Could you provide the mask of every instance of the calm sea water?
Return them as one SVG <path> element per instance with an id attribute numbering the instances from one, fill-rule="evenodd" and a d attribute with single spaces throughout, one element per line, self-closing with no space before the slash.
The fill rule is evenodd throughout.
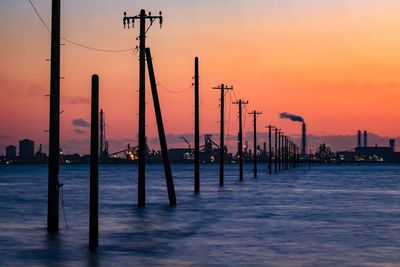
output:
<path id="1" fill-rule="evenodd" d="M 238 165 L 227 165 L 225 187 L 218 186 L 218 165 L 202 165 L 201 194 L 193 194 L 192 165 L 173 165 L 173 171 L 178 203 L 178 207 L 169 207 L 162 165 L 147 165 L 147 204 L 145 208 L 137 208 L 137 167 L 133 165 L 102 165 L 100 173 L 100 247 L 96 254 L 88 252 L 88 203 L 89 165 L 66 165 L 61 167 L 61 179 L 64 184 L 64 206 L 69 229 L 67 227 L 60 209 L 60 233 L 53 238 L 46 234 L 47 192 L 47 166 L 35 165 L 4 166 L 0 167 L 0 266 L 153 266 L 157 265 L 178 266 L 195 265 L 250 266 L 400 266 L 400 166 L 357 165 L 345 166 L 316 166 L 309 172 L 306 167 L 274 175 L 267 175 L 262 168 L 257 179 L 252 178 L 251 166 L 246 166 L 245 182 L 238 182 Z"/>

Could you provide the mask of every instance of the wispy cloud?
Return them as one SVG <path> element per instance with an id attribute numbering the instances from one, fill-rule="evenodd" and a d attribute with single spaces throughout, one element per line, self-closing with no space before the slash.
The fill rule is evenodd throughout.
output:
<path id="1" fill-rule="evenodd" d="M 4 134 L 0 134 L 0 139 L 6 139 L 10 137 L 10 136 Z"/>
<path id="2" fill-rule="evenodd" d="M 90 127 L 90 124 L 85 120 L 81 118 L 77 118 L 79 119 L 75 119 L 72 121 L 72 125 L 76 126 L 81 127 L 87 128 Z"/>
<path id="3" fill-rule="evenodd" d="M 65 99 L 65 103 L 68 104 L 76 105 L 81 104 L 88 104 L 90 103 L 90 99 L 82 97 L 68 97 Z"/>
<path id="4" fill-rule="evenodd" d="M 87 132 L 79 128 L 75 128 L 74 131 L 75 133 L 80 134 L 86 134 Z"/>

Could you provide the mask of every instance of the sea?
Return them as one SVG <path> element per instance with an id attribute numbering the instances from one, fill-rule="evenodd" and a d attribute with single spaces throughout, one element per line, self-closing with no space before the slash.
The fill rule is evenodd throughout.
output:
<path id="1" fill-rule="evenodd" d="M 306 166 L 270 175 L 264 165 L 259 166 L 258 178 L 254 178 L 251 164 L 245 166 L 245 180 L 240 183 L 238 165 L 228 164 L 225 168 L 225 186 L 219 186 L 219 165 L 205 164 L 201 166 L 201 193 L 194 194 L 193 168 L 192 164 L 176 164 L 172 166 L 178 206 L 169 206 L 163 165 L 153 164 L 146 166 L 146 207 L 137 207 L 137 165 L 100 165 L 99 203 L 99 248 L 94 253 L 88 249 L 89 165 L 61 165 L 60 179 L 63 184 L 63 197 L 60 203 L 60 229 L 57 235 L 48 235 L 46 230 L 47 214 L 47 165 L 0 165 L 0 266 L 400 266 L 400 165 L 361 164 L 341 165 L 313 165 L 310 169 Z"/>

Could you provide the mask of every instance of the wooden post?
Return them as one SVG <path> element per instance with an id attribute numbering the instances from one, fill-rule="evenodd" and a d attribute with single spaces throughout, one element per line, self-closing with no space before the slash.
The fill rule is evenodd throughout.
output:
<path id="1" fill-rule="evenodd" d="M 195 145 L 194 154 L 194 189 L 195 193 L 199 193 L 200 191 L 200 150 L 199 137 L 200 133 L 199 126 L 199 66 L 198 57 L 195 57 L 195 66 L 194 87 L 194 92 L 195 98 L 194 102 L 195 106 L 195 121 L 194 126 L 195 130 L 194 137 L 194 147 Z"/>
<path id="2" fill-rule="evenodd" d="M 96 249 L 98 246 L 98 191 L 99 183 L 98 179 L 99 157 L 99 79 L 98 75 L 92 75 L 92 88 L 91 111 L 91 132 L 90 143 L 91 141 L 90 150 L 90 204 L 89 211 L 90 215 L 89 220 L 89 245 L 90 249 Z"/>
<path id="3" fill-rule="evenodd" d="M 48 201 L 47 224 L 47 231 L 50 233 L 57 233 L 59 229 L 59 178 L 60 142 L 60 16 L 61 12 L 60 7 L 60 0 L 52 0 L 52 20 L 51 43 L 51 62 L 50 85 L 50 103 L 49 126 L 49 151 L 48 174 Z"/>
<path id="4" fill-rule="evenodd" d="M 158 130 L 161 149 L 162 156 L 167 187 L 168 192 L 169 202 L 171 206 L 176 206 L 176 198 L 174 185 L 173 180 L 171 167 L 168 154 L 168 150 L 167 145 L 163 123 L 162 115 L 158 95 L 157 88 L 154 71 L 150 49 L 146 47 L 146 56 L 152 93 L 155 112 Z"/>

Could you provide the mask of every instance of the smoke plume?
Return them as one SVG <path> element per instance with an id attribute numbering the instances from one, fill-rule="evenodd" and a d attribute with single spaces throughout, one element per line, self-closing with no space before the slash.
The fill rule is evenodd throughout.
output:
<path id="1" fill-rule="evenodd" d="M 304 119 L 300 116 L 292 114 L 285 112 L 281 113 L 280 114 L 280 118 L 285 119 L 289 119 L 293 121 L 302 122 L 304 122 Z"/>

